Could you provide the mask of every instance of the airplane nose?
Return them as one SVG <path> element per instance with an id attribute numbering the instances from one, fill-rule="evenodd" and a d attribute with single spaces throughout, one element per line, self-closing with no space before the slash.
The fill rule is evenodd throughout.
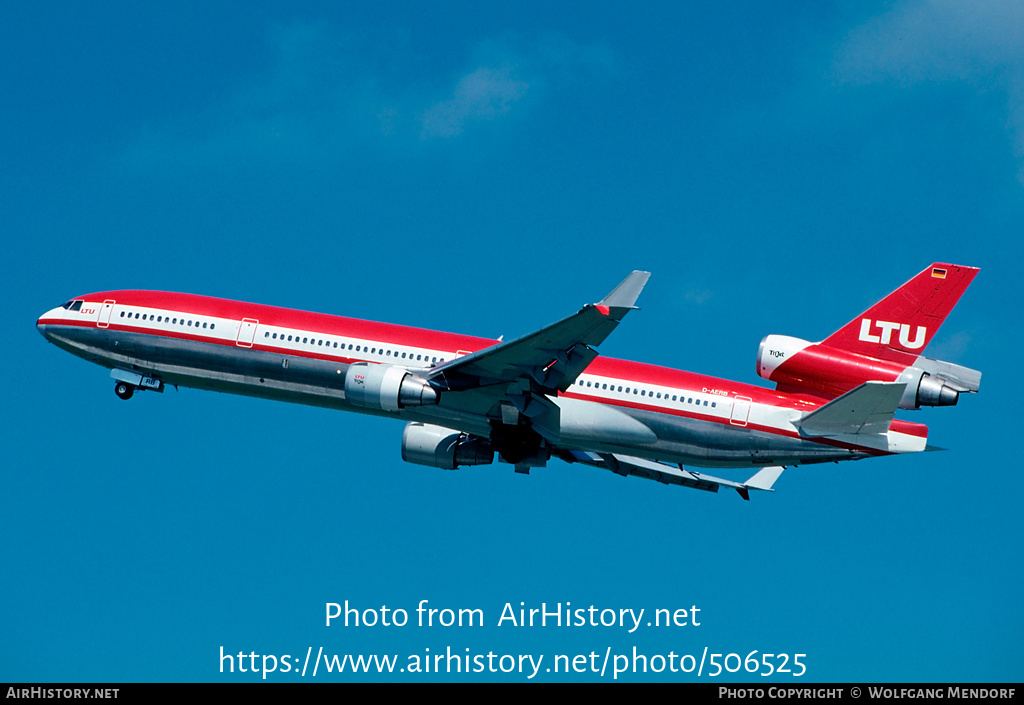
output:
<path id="1" fill-rule="evenodd" d="M 48 311 L 37 319 L 36 327 L 38 332 L 46 339 L 50 341 L 50 334 L 51 326 L 47 319 L 48 315 L 52 313 L 52 311 Z"/>

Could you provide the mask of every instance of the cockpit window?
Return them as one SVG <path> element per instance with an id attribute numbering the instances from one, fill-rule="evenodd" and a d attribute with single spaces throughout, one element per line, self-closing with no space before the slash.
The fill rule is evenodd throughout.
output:
<path id="1" fill-rule="evenodd" d="M 82 300 L 72 300 L 64 303 L 61 307 L 67 310 L 79 312 L 82 306 L 83 302 Z"/>

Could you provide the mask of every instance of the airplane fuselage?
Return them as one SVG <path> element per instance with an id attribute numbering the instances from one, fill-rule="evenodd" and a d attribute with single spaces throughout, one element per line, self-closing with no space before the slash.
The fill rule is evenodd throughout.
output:
<path id="1" fill-rule="evenodd" d="M 501 412 L 477 398 L 487 390 L 440 391 L 439 402 L 388 409 L 354 404 L 351 400 L 350 368 L 361 363 L 392 366 L 425 373 L 455 359 L 499 344 L 495 340 L 194 295 L 138 290 L 121 290 L 85 295 L 45 313 L 36 324 L 45 338 L 75 355 L 112 370 L 116 380 L 130 374 L 154 380 L 160 392 L 167 385 L 219 391 L 378 415 L 445 427 L 493 439 Z M 624 454 L 670 463 L 709 467 L 757 467 L 825 462 L 925 449 L 926 426 L 894 419 L 887 434 L 806 438 L 796 422 L 830 400 L 806 394 L 793 394 L 638 362 L 596 356 L 567 388 L 550 397 L 560 412 L 560 424 L 548 442 L 555 454 L 575 451 Z"/>

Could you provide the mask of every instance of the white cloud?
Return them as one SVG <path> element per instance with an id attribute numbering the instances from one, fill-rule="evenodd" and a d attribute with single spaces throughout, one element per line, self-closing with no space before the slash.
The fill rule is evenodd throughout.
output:
<path id="1" fill-rule="evenodd" d="M 1015 157 L 1024 159 L 1024 3 L 1017 0 L 997 0 L 970 2 L 959 0 L 906 0 L 897 4 L 889 11 L 853 29 L 837 52 L 836 74 L 839 81 L 853 83 L 892 82 L 903 86 L 925 82 L 961 82 L 983 91 L 998 90 L 1006 94 L 1007 124 L 1013 139 Z"/>
<path id="2" fill-rule="evenodd" d="M 496 123 L 514 111 L 529 93 L 532 105 L 543 106 L 543 96 L 589 74 L 604 75 L 612 63 L 610 53 L 602 47 L 582 45 L 559 34 L 480 41 L 472 47 L 461 69 L 440 63 L 448 57 L 434 57 L 437 65 L 423 65 L 422 56 L 381 48 L 390 44 L 370 38 L 347 35 L 326 23 L 298 23 L 272 28 L 267 37 L 275 58 L 265 69 L 205 106 L 189 106 L 162 122 L 146 126 L 121 156 L 125 162 L 148 171 L 154 164 L 236 168 L 237 164 L 260 162 L 327 163 L 362 152 L 397 151 L 404 153 L 427 140 L 453 143 L 474 124 Z"/>
<path id="3" fill-rule="evenodd" d="M 515 77 L 509 66 L 499 68 L 481 67 L 462 77 L 456 85 L 451 98 L 431 105 L 420 117 L 424 137 L 450 137 L 462 133 L 467 122 L 489 120 L 508 113 L 514 103 L 524 96 L 529 87 L 528 83 Z"/>
<path id="4" fill-rule="evenodd" d="M 911 81 L 956 79 L 977 82 L 1009 72 L 1018 78 L 1024 63 L 1024 4 L 1016 0 L 981 2 L 964 2 L 960 0 L 908 0 L 852 31 L 840 51 L 840 67 L 846 80 L 898 79 Z"/>
<path id="5" fill-rule="evenodd" d="M 713 290 L 705 289 L 690 289 L 685 295 L 685 300 L 693 302 L 700 305 L 711 298 L 714 294 Z"/>
<path id="6" fill-rule="evenodd" d="M 951 361 L 958 361 L 966 358 L 966 354 L 969 348 L 971 340 L 971 336 L 966 332 L 962 331 L 958 331 L 949 335 L 939 342 L 933 344 L 929 349 L 928 355 L 935 359 Z"/>

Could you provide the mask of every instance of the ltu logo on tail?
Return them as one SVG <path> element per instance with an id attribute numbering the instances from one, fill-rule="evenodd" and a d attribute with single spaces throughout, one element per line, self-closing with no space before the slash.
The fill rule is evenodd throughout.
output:
<path id="1" fill-rule="evenodd" d="M 909 349 L 918 349 L 924 346 L 926 338 L 926 326 L 918 326 L 914 340 L 910 341 L 910 325 L 878 320 L 874 322 L 866 318 L 861 321 L 859 340 L 872 343 L 890 344 L 891 336 L 894 331 L 899 330 L 899 345 Z M 880 332 L 872 335 L 872 323 Z"/>

